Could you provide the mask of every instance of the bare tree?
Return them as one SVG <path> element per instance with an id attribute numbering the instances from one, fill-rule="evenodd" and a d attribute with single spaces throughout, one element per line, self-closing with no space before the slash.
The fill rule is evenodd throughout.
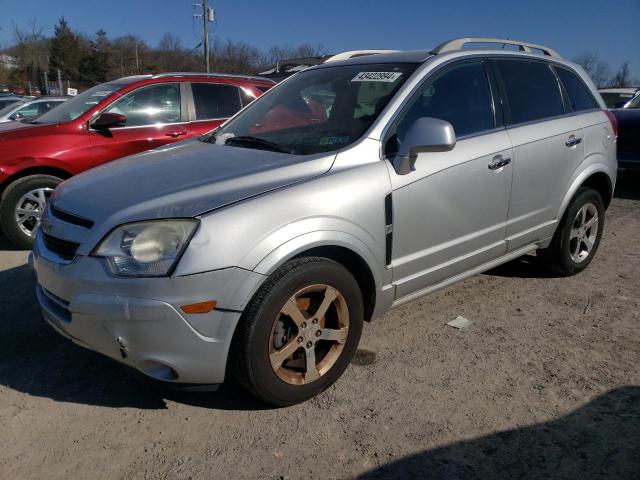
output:
<path id="1" fill-rule="evenodd" d="M 287 45 L 281 46 L 273 46 L 261 57 L 261 67 L 267 67 L 275 64 L 280 61 L 287 59 L 300 58 L 318 57 L 325 54 L 323 47 L 321 45 L 313 46 L 309 44 L 303 44 L 296 47 L 292 47 Z"/>
<path id="2" fill-rule="evenodd" d="M 596 86 L 600 88 L 607 86 L 609 81 L 610 73 L 610 68 L 608 64 L 600 60 L 597 54 L 589 51 L 585 51 L 573 59 L 573 61 L 583 67 L 583 68 L 592 79 Z"/>
<path id="3" fill-rule="evenodd" d="M 621 65 L 617 72 L 614 75 L 611 81 L 611 86 L 616 87 L 627 87 L 631 86 L 630 71 L 629 65 L 629 61 L 624 61 Z"/>
<path id="4" fill-rule="evenodd" d="M 50 41 L 43 35 L 44 28 L 38 25 L 35 19 L 29 19 L 27 23 L 27 29 L 20 29 L 15 23 L 13 24 L 14 38 L 14 46 L 8 50 L 10 54 L 16 57 L 18 68 L 10 73 L 12 82 L 16 83 L 25 83 L 29 81 L 40 83 L 42 73 L 48 70 L 48 59 L 49 45 Z"/>
<path id="5" fill-rule="evenodd" d="M 213 70 L 218 72 L 250 74 L 255 72 L 256 67 L 260 62 L 262 56 L 260 51 L 256 48 L 242 42 L 235 42 L 230 39 L 223 43 L 215 43 L 212 49 L 212 66 Z"/>

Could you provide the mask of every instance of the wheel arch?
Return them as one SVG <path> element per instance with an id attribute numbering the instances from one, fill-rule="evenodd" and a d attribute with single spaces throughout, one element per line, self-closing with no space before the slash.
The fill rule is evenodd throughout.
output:
<path id="1" fill-rule="evenodd" d="M 36 165 L 25 168 L 16 172 L 4 179 L 0 185 L 0 198 L 2 198 L 8 186 L 15 182 L 15 181 L 28 176 L 40 174 L 43 175 L 50 175 L 58 177 L 65 180 L 74 175 L 66 170 L 58 167 L 41 165 Z"/>
<path id="2" fill-rule="evenodd" d="M 615 177 L 605 165 L 593 165 L 582 171 L 580 175 L 576 177 L 562 202 L 556 218 L 560 221 L 570 202 L 580 187 L 587 186 L 593 188 L 600 193 L 603 199 L 605 210 L 611 202 L 613 195 L 614 181 L 611 179 Z"/>
<path id="3" fill-rule="evenodd" d="M 258 273 L 269 275 L 286 262 L 295 258 L 310 256 L 317 256 L 331 259 L 341 264 L 352 274 L 358 283 L 362 294 L 365 308 L 365 319 L 368 321 L 372 319 L 378 299 L 377 293 L 380 289 L 382 281 L 381 275 L 376 269 L 376 257 L 366 245 L 355 237 L 344 232 L 313 232 L 293 239 L 276 249 L 259 263 L 254 270 Z"/>

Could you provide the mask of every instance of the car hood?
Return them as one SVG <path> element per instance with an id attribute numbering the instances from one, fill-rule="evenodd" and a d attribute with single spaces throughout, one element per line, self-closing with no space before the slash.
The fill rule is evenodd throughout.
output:
<path id="1" fill-rule="evenodd" d="M 93 169 L 67 180 L 56 189 L 52 201 L 58 209 L 89 219 L 106 229 L 127 222 L 149 219 L 164 218 L 193 217 L 235 202 L 325 173 L 331 168 L 335 154 L 301 156 L 206 143 L 198 140 L 191 140 L 169 147 L 165 147 L 122 159 Z"/>
<path id="2" fill-rule="evenodd" d="M 8 122 L 5 120 L 1 121 L 6 122 L 0 124 L 0 141 L 1 141 L 12 136 L 11 133 L 17 131 L 31 129 L 31 130 L 36 129 L 40 130 L 43 129 L 50 129 L 52 125 L 44 124 L 33 124 L 25 123 L 18 121 L 14 121 Z"/>

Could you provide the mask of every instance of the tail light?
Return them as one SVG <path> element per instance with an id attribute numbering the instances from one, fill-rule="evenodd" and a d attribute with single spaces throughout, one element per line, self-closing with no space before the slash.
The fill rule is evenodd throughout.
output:
<path id="1" fill-rule="evenodd" d="M 614 115 L 610 110 L 604 110 L 604 112 L 607 116 L 611 124 L 614 137 L 617 138 L 618 136 L 618 123 L 617 119 Z"/>

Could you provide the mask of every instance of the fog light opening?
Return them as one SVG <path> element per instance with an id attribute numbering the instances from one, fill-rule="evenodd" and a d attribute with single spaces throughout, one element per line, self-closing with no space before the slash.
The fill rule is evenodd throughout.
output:
<path id="1" fill-rule="evenodd" d="M 174 381 L 178 379 L 178 375 L 176 371 L 172 368 L 166 365 L 159 362 L 151 361 L 143 361 L 138 366 L 139 370 L 145 374 L 155 379 L 165 381 Z"/>

